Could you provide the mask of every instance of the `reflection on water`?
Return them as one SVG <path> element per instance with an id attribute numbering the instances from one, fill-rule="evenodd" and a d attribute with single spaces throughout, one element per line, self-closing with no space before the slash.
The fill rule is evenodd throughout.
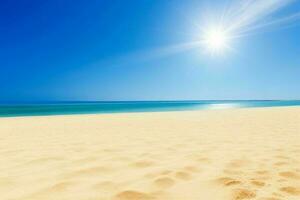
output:
<path id="1" fill-rule="evenodd" d="M 207 105 L 207 109 L 225 109 L 236 108 L 243 107 L 239 104 L 237 103 L 222 103 L 220 104 L 215 104 Z"/>

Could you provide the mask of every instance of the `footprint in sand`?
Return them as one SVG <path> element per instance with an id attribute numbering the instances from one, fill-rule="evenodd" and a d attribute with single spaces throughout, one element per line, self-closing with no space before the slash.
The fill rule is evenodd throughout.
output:
<path id="1" fill-rule="evenodd" d="M 286 162 L 281 161 L 279 162 L 274 163 L 274 166 L 284 166 L 289 164 Z"/>
<path id="2" fill-rule="evenodd" d="M 284 171 L 286 172 L 280 172 L 279 175 L 286 178 L 300 180 L 300 175 L 297 173 L 289 171 Z"/>
<path id="3" fill-rule="evenodd" d="M 152 182 L 152 183 L 156 188 L 165 189 L 169 188 L 176 184 L 177 181 L 180 180 L 185 181 L 189 180 L 193 178 L 193 173 L 195 173 L 199 171 L 197 167 L 190 165 L 183 167 L 178 170 L 163 170 L 146 174 L 145 177 L 147 178 L 154 179 Z"/>
<path id="4" fill-rule="evenodd" d="M 164 170 L 156 172 L 149 173 L 145 175 L 146 178 L 150 178 L 155 180 L 152 180 L 152 184 L 156 187 L 154 188 L 165 189 L 166 189 L 171 187 L 176 184 L 177 181 L 180 180 L 185 181 L 189 180 L 193 178 L 192 174 L 198 172 L 198 168 L 197 168 L 194 166 L 185 166 L 178 170 Z"/>
<path id="5" fill-rule="evenodd" d="M 237 189 L 233 191 L 233 200 L 238 200 L 251 199 L 256 197 L 256 193 L 253 191 L 246 189 Z"/>
<path id="6" fill-rule="evenodd" d="M 297 188 L 292 186 L 288 186 L 286 187 L 282 187 L 281 186 L 280 191 L 287 193 L 291 195 L 295 195 L 296 196 L 300 195 L 300 188 Z"/>
<path id="7" fill-rule="evenodd" d="M 235 200 L 253 199 L 257 197 L 257 192 L 267 185 L 267 181 L 266 183 L 265 180 L 271 178 L 269 177 L 271 172 L 266 170 L 253 171 L 251 170 L 243 169 L 244 167 L 245 162 L 244 161 L 240 162 L 240 160 L 235 160 L 237 161 L 232 162 L 228 165 L 229 169 L 225 169 L 225 174 L 229 175 L 227 176 L 221 177 L 215 180 L 220 185 L 224 187 L 228 187 L 231 190 L 232 194 L 232 199 Z M 236 167 L 239 169 L 238 173 L 231 173 L 237 171 L 231 169 Z M 267 197 L 269 198 L 265 198 L 265 199 L 272 198 L 274 197 Z"/>
<path id="8" fill-rule="evenodd" d="M 219 178 L 216 180 L 218 184 L 220 184 L 224 186 L 227 186 L 238 185 L 242 184 L 242 182 L 238 180 L 228 177 L 223 177 Z"/>
<path id="9" fill-rule="evenodd" d="M 165 188 L 163 189 L 171 187 L 175 184 L 175 182 L 172 178 L 168 177 L 160 177 L 162 178 L 158 178 L 153 182 L 155 186 L 157 186 L 159 188 Z"/>
<path id="10" fill-rule="evenodd" d="M 164 170 L 159 173 L 161 175 L 167 175 L 172 173 L 174 171 L 170 170 Z"/>
<path id="11" fill-rule="evenodd" d="M 190 174 L 190 173 L 183 171 L 179 171 L 175 173 L 175 177 L 182 180 L 190 180 L 192 178 Z"/>
<path id="12" fill-rule="evenodd" d="M 175 178 L 183 180 L 188 180 L 192 179 L 194 174 L 197 173 L 199 173 L 199 169 L 196 167 L 192 165 L 187 165 L 189 166 L 186 166 L 177 171 L 174 172 L 174 174 Z"/>
<path id="13" fill-rule="evenodd" d="M 262 187 L 266 185 L 266 183 L 262 181 L 257 180 L 253 180 L 252 179 L 251 184 L 257 187 Z"/>

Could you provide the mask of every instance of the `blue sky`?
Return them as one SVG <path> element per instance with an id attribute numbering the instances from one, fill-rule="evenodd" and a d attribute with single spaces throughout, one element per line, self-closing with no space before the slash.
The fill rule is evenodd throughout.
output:
<path id="1" fill-rule="evenodd" d="M 181 48 L 181 44 L 194 42 L 201 33 L 198 27 L 205 28 L 204 22 L 212 15 L 218 15 L 220 10 L 234 1 L 168 0 L 91 0 L 87 1 L 67 0 L 29 0 L 25 1 L 11 0 L 9 1 L 0 1 L 0 101 L 20 101 L 109 100 L 151 100 L 238 99 L 300 99 L 300 25 L 297 19 L 273 26 L 264 27 L 243 36 L 232 39 L 230 45 L 232 49 L 219 55 L 209 55 L 204 52 L 205 47 L 201 45 L 193 48 Z M 271 14 L 256 20 L 252 25 L 260 24 L 264 20 L 282 19 L 300 11 L 300 1 L 295 1 Z"/>

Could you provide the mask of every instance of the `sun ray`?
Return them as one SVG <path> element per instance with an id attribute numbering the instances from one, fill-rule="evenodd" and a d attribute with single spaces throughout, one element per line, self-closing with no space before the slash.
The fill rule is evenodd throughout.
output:
<path id="1" fill-rule="evenodd" d="M 244 0 L 240 1 L 231 1 L 234 3 L 228 6 L 219 13 L 215 12 L 211 12 L 218 16 L 213 17 L 214 20 L 208 19 L 204 24 L 200 32 L 201 36 L 201 42 L 206 50 L 213 54 L 221 53 L 231 48 L 231 42 L 238 38 L 244 37 L 255 34 L 259 31 L 263 31 L 269 27 L 276 28 L 280 25 L 288 25 L 300 19 L 300 12 L 291 14 L 280 18 L 274 18 L 273 14 L 279 10 L 282 9 L 295 1 L 296 0 Z"/>
<path id="2" fill-rule="evenodd" d="M 205 32 L 203 35 L 202 42 L 206 47 L 208 51 L 214 54 L 218 53 L 222 53 L 223 50 L 227 49 L 228 46 L 230 41 L 229 42 L 230 38 L 229 35 L 223 27 L 212 27 L 205 31 Z"/>

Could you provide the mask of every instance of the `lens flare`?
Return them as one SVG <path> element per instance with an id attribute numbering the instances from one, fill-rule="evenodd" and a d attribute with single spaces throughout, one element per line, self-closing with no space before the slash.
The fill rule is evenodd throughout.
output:
<path id="1" fill-rule="evenodd" d="M 230 37 L 228 32 L 225 29 L 221 28 L 210 28 L 204 32 L 202 40 L 205 47 L 209 52 L 214 54 L 217 53 L 221 53 L 228 49 L 230 41 Z"/>

